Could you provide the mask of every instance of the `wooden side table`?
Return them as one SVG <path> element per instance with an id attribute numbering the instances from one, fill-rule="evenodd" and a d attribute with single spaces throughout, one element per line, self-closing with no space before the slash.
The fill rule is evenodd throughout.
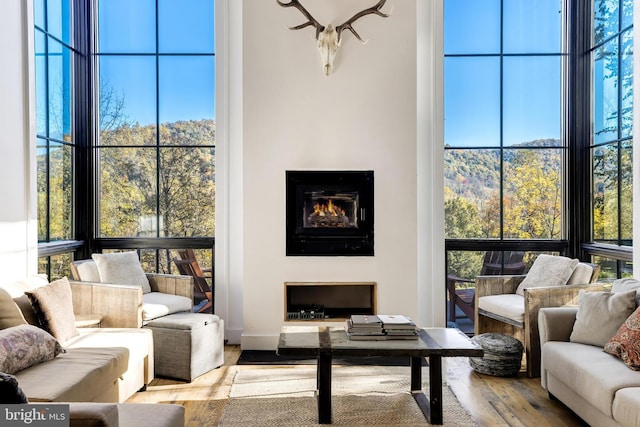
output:
<path id="1" fill-rule="evenodd" d="M 103 316 L 99 314 L 76 314 L 75 317 L 75 324 L 76 328 L 86 328 L 93 327 L 100 328 Z"/>

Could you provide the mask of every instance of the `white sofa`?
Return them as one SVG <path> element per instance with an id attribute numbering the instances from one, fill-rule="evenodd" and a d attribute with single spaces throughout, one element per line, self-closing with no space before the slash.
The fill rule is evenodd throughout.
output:
<path id="1" fill-rule="evenodd" d="M 602 347 L 569 341 L 576 321 L 577 307 L 541 308 L 538 321 L 542 351 L 541 364 L 541 384 L 549 393 L 551 397 L 556 398 L 562 402 L 590 425 L 600 427 L 613 426 L 640 427 L 640 371 L 631 370 L 618 358 L 604 352 Z"/>
<path id="2" fill-rule="evenodd" d="M 30 401 L 64 401 L 123 402 L 139 390 L 145 388 L 154 377 L 154 348 L 152 331 L 138 328 L 77 328 L 78 335 L 65 340 L 60 343 L 65 352 L 52 359 L 33 365 L 14 373 L 20 384 Z M 39 323 L 24 292 L 49 284 L 47 279 L 41 276 L 33 276 L 23 280 L 1 284 L 0 286 L 5 292 L 0 293 L 0 321 L 9 310 L 18 308 L 24 318 L 22 322 L 39 327 Z"/>

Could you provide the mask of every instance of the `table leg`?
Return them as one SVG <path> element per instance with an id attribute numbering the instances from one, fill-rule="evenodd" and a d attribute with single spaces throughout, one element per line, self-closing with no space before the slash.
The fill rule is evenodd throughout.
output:
<path id="1" fill-rule="evenodd" d="M 321 350 L 318 355 L 317 370 L 317 385 L 318 423 L 323 424 L 329 424 L 332 422 L 331 405 L 331 379 L 332 357 L 330 351 L 323 351 Z"/>
<path id="2" fill-rule="evenodd" d="M 430 403 L 430 414 L 431 416 L 429 422 L 432 424 L 441 425 L 443 424 L 442 391 L 442 358 L 438 355 L 431 355 L 429 358 L 429 379 L 430 397 L 429 395 Z"/>
<path id="3" fill-rule="evenodd" d="M 420 357 L 411 357 L 410 365 L 411 369 L 411 391 L 422 391 L 422 380 L 421 376 L 422 358 Z"/>

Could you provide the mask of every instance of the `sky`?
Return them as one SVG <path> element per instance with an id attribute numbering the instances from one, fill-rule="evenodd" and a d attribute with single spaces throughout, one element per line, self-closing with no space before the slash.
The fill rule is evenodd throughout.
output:
<path id="1" fill-rule="evenodd" d="M 504 2 L 503 54 L 542 54 L 546 56 L 504 56 L 501 62 L 500 0 L 445 0 L 445 55 L 478 54 L 486 56 L 449 56 L 445 58 L 445 144 L 457 146 L 499 146 L 501 135 L 506 146 L 542 138 L 560 138 L 561 110 L 561 27 L 560 0 L 510 0 Z M 155 0 L 100 0 L 99 5 L 100 86 L 112 89 L 116 95 L 123 98 L 128 119 L 144 125 L 156 122 L 156 89 L 158 89 L 158 118 L 160 122 L 195 119 L 215 118 L 215 101 L 214 14 L 212 0 L 160 0 L 158 12 L 158 37 L 156 41 Z M 156 80 L 156 42 L 158 53 L 158 72 Z M 185 56 L 186 52 L 200 55 Z"/>
<path id="2" fill-rule="evenodd" d="M 506 146 L 544 138 L 561 138 L 561 0 L 510 0 L 504 2 L 502 35 L 500 0 L 445 0 L 445 61 L 444 66 L 445 78 L 445 144 L 462 147 L 499 146 L 501 135 Z"/>
<path id="3" fill-rule="evenodd" d="M 158 105 L 158 118 L 161 123 L 183 120 L 215 119 L 215 69 L 214 2 L 210 0 L 160 0 L 158 8 L 158 34 L 156 51 L 156 21 L 155 0 L 99 0 L 99 29 L 100 77 L 101 87 L 107 87 L 124 100 L 125 111 L 130 121 L 144 125 L 156 123 L 156 105 Z"/>

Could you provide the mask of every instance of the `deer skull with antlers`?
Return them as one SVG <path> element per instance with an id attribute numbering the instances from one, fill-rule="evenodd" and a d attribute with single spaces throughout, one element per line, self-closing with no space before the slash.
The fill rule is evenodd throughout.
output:
<path id="1" fill-rule="evenodd" d="M 311 26 L 315 28 L 317 44 L 323 61 L 323 71 L 326 76 L 329 76 L 333 67 L 333 61 L 341 42 L 341 37 L 343 30 L 348 29 L 362 44 L 366 43 L 353 28 L 352 25 L 357 19 L 370 14 L 374 14 L 383 17 L 388 17 L 391 13 L 384 13 L 380 10 L 386 2 L 386 0 L 380 0 L 376 5 L 358 12 L 342 24 L 334 27 L 330 24 L 326 26 L 321 25 L 300 3 L 299 0 L 292 0 L 286 3 L 276 0 L 279 5 L 283 7 L 294 7 L 300 11 L 308 21 L 288 29 L 297 30 Z"/>

